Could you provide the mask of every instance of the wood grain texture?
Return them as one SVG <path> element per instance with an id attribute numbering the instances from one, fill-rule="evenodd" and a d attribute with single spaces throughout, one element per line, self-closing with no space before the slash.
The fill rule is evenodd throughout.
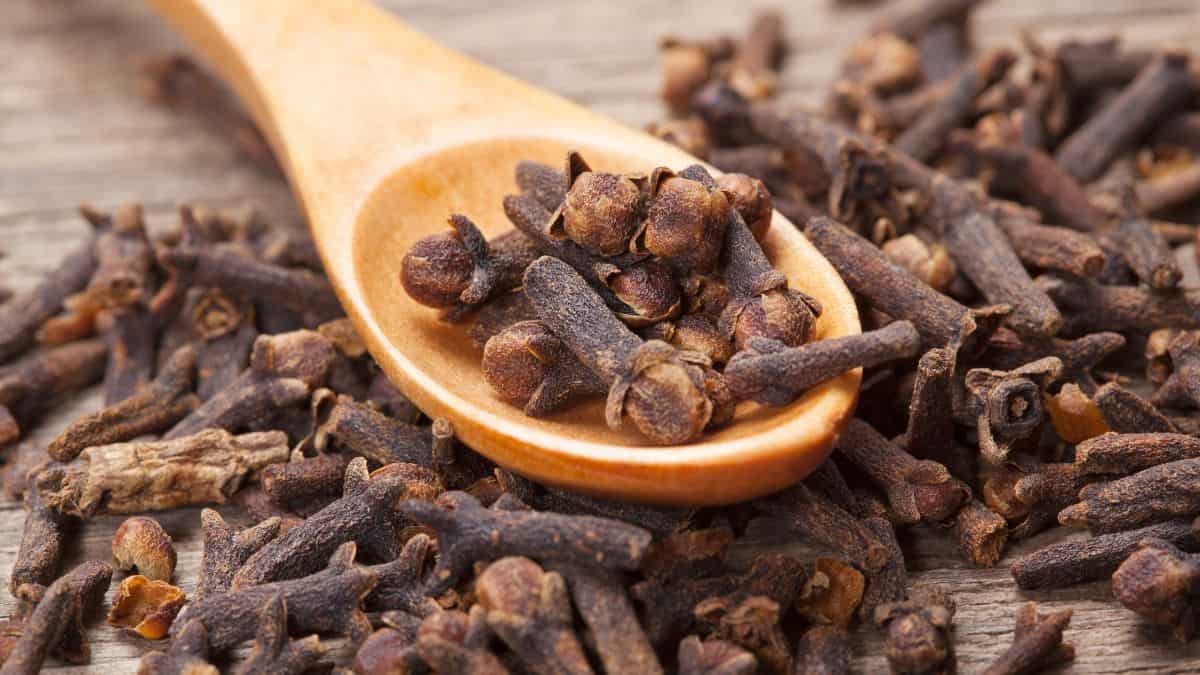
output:
<path id="1" fill-rule="evenodd" d="M 127 200 L 144 201 L 152 228 L 169 224 L 181 200 L 215 206 L 254 204 L 278 223 L 296 224 L 300 218 L 284 184 L 239 160 L 230 144 L 195 119 L 146 104 L 138 96 L 136 64 L 140 57 L 179 47 L 177 41 L 144 7 L 132 0 L 6 0 L 0 8 L 0 241 L 0 282 L 25 289 L 87 232 L 74 207 L 85 200 L 105 209 Z M 470 2 L 398 0 L 386 3 L 407 20 L 439 40 L 539 86 L 553 90 L 631 125 L 641 125 L 660 115 L 655 41 L 662 32 L 679 29 L 690 35 L 744 28 L 750 8 L 738 3 L 718 1 L 547 3 L 525 0 Z M 1011 551 L 996 569 L 976 570 L 963 563 L 945 532 L 921 528 L 904 535 L 913 581 L 944 584 L 959 604 L 955 622 L 960 672 L 973 673 L 1009 645 L 1017 602 L 1035 598 L 1049 610 L 1071 607 L 1076 613 L 1065 636 L 1077 646 L 1078 660 L 1066 673 L 1193 672 L 1200 670 L 1200 643 L 1171 647 L 1150 640 L 1133 615 L 1113 602 L 1106 582 L 1050 592 L 1022 593 L 1015 588 L 1005 564 L 1014 556 L 1067 535 L 1047 532 Z M 1200 21 L 1197 0 L 993 0 L 977 16 L 981 44 L 1012 44 L 1021 27 L 1032 26 L 1050 41 L 1069 34 L 1100 35 L 1119 29 L 1132 44 L 1188 43 Z M 868 10 L 833 11 L 828 0 L 796 0 L 787 5 L 794 54 L 784 75 L 785 98 L 812 102 L 821 94 L 845 46 L 877 16 Z M 50 672 L 134 672 L 137 659 L 152 643 L 109 629 L 99 614 L 91 619 L 92 665 L 68 669 L 51 660 Z M 158 516 L 179 548 L 178 580 L 186 592 L 194 588 L 200 554 L 199 509 L 187 509 Z M 109 541 L 121 518 L 101 516 L 88 524 L 71 544 L 64 568 L 88 558 L 109 559 Z M 0 502 L 0 571 L 11 569 L 23 519 L 20 503 Z M 857 672 L 885 672 L 878 633 L 860 629 L 853 662 Z M 74 401 L 33 433 L 46 442 L 68 421 L 100 406 L 95 392 Z M 785 541 L 769 521 L 757 522 L 740 554 L 782 546 L 804 552 L 803 546 Z M 13 611 L 13 598 L 0 591 L 0 614 Z"/>

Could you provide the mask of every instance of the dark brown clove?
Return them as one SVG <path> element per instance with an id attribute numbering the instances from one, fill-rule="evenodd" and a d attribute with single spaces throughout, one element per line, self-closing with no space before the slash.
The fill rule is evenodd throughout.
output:
<path id="1" fill-rule="evenodd" d="M 875 609 L 874 621 L 887 631 L 885 654 L 893 673 L 955 673 L 955 656 L 951 635 L 955 604 L 948 594 L 938 588 L 927 588 L 914 591 L 914 598 L 908 601 L 886 604 Z"/>
<path id="2" fill-rule="evenodd" d="M 1141 287 L 1101 285 L 1083 280 L 1043 276 L 1037 282 L 1063 310 L 1067 317 L 1066 333 L 1077 334 L 1110 330 L 1123 332 L 1146 333 L 1165 327 L 1186 329 L 1200 328 L 1200 295 L 1192 288 L 1182 288 L 1170 293 L 1155 293 Z"/>
<path id="3" fill-rule="evenodd" d="M 1200 439 L 1188 435 L 1168 433 L 1121 434 L 1108 433 L 1085 441 L 1075 448 L 1075 465 L 1082 472 L 1089 474 L 1106 474 L 1129 475 L 1157 465 L 1188 459 L 1200 458 Z"/>
<path id="4" fill-rule="evenodd" d="M 330 341 L 315 331 L 302 330 L 282 334 L 259 336 L 254 343 L 250 368 L 169 430 L 162 438 L 169 440 L 193 434 L 205 429 L 218 428 L 239 432 L 252 423 L 266 419 L 279 408 L 292 405 L 306 399 L 311 391 L 323 385 L 337 356 Z"/>
<path id="5" fill-rule="evenodd" d="M 283 267 L 251 258 L 231 250 L 187 244 L 161 250 L 157 253 L 158 263 L 169 272 L 169 279 L 151 302 L 151 309 L 157 309 L 172 301 L 172 297 L 193 286 L 211 286 L 237 297 L 270 303 L 275 306 L 291 310 L 305 316 L 307 325 L 315 325 L 343 314 L 340 304 L 328 281 L 307 270 Z"/>
<path id="6" fill-rule="evenodd" d="M 820 544 L 831 548 L 864 570 L 871 572 L 881 569 L 888 561 L 891 553 L 885 543 L 880 542 L 875 533 L 852 515 L 801 483 L 783 492 L 754 502 L 756 508 L 769 514 L 782 518 L 789 529 Z"/>
<path id="7" fill-rule="evenodd" d="M 475 590 L 480 606 L 487 610 L 487 624 L 517 656 L 526 668 L 537 675 L 580 675 L 593 673 L 572 626 L 573 617 L 565 583 L 560 574 L 544 572 L 537 563 L 522 557 L 506 557 L 491 563 L 475 581 Z"/>
<path id="8" fill-rule="evenodd" d="M 427 564 L 432 557 L 434 546 L 429 536 L 419 533 L 408 539 L 394 560 L 370 567 L 370 571 L 375 575 L 377 582 L 365 600 L 365 607 L 370 611 L 402 612 L 417 617 L 423 617 L 441 609 L 438 603 L 424 593 L 428 582 L 426 576 Z"/>
<path id="9" fill-rule="evenodd" d="M 261 481 L 263 490 L 278 504 L 285 507 L 289 504 L 340 496 L 344 482 L 347 467 L 353 457 L 343 453 L 320 454 L 314 457 L 305 457 L 295 449 L 291 461 L 266 467 L 262 472 Z"/>
<path id="10" fill-rule="evenodd" d="M 525 414 L 536 417 L 551 413 L 579 398 L 604 394 L 608 388 L 606 384 L 580 362 L 541 321 L 522 321 L 511 326 L 489 339 L 484 348 L 482 368 L 484 378 L 503 399 L 524 407 Z"/>
<path id="11" fill-rule="evenodd" d="M 323 389 L 313 393 L 312 405 L 314 423 L 313 446 L 322 453 L 336 446 L 350 454 L 364 457 L 370 462 L 381 465 L 398 462 L 425 465 L 433 464 L 431 428 L 406 423 L 390 418 L 369 406 L 355 401 L 348 396 L 334 394 L 331 390 Z"/>
<path id="12" fill-rule="evenodd" d="M 209 596 L 227 592 L 236 573 L 250 556 L 277 536 L 280 529 L 280 519 L 276 517 L 266 519 L 254 526 L 243 530 L 236 530 L 230 527 L 216 510 L 206 508 L 201 511 L 201 521 L 203 536 L 203 549 L 200 564 L 200 574 L 192 602 L 198 603 Z"/>
<path id="13" fill-rule="evenodd" d="M 515 181 L 521 192 L 527 194 L 539 203 L 547 213 L 553 213 L 561 206 L 566 196 L 568 184 L 566 175 L 559 170 L 549 165 L 522 159 L 517 165 L 514 173 Z"/>
<path id="14" fill-rule="evenodd" d="M 561 575 L 565 580 L 575 607 L 589 630 L 604 671 L 611 673 L 643 673 L 650 675 L 662 673 L 663 669 L 642 627 L 619 574 L 610 571 L 582 565 L 560 562 L 549 563 L 546 569 Z"/>
<path id="15" fill-rule="evenodd" d="M 58 567 L 66 540 L 74 520 L 46 506 L 39 490 L 35 487 L 24 492 L 24 503 L 26 514 L 20 543 L 9 579 L 9 591 L 14 597 L 35 603 L 38 599 L 29 595 L 32 585 L 49 586 L 57 577 Z"/>
<path id="16" fill-rule="evenodd" d="M 64 463 L 73 459 L 86 448 L 128 441 L 143 435 L 164 430 L 179 421 L 198 405 L 196 398 L 188 394 L 194 380 L 194 370 L 197 354 L 195 347 L 181 347 L 164 366 L 156 378 L 139 393 L 76 421 L 56 437 L 48 447 L 49 456 Z"/>
<path id="17" fill-rule="evenodd" d="M 314 573 L 343 542 L 354 541 L 366 556 L 383 561 L 394 559 L 399 553 L 398 531 L 400 523 L 393 509 L 400 499 L 433 499 L 441 489 L 435 474 L 427 469 L 412 464 L 390 464 L 368 475 L 366 460 L 359 457 L 351 462 L 346 471 L 344 496 L 306 519 L 303 523 L 267 543 L 247 559 L 241 569 L 234 575 L 231 586 L 233 591 L 282 579 L 292 579 Z"/>
<path id="18" fill-rule="evenodd" d="M 1114 381 L 1101 387 L 1094 396 L 1095 403 L 1106 426 L 1112 431 L 1118 433 L 1172 433 L 1178 431 L 1173 423 L 1150 403 L 1133 392 L 1125 389 Z"/>
<path id="19" fill-rule="evenodd" d="M 401 512 L 420 523 L 434 529 L 438 533 L 439 559 L 429 593 L 436 595 L 451 587 L 476 561 L 494 559 L 507 555 L 527 556 L 545 562 L 558 560 L 594 565 L 612 569 L 637 569 L 650 541 L 649 533 L 637 527 L 602 518 L 521 511 L 497 511 L 483 508 L 476 499 L 463 492 L 447 492 L 434 502 L 406 501 L 399 506 Z"/>
<path id="20" fill-rule="evenodd" d="M 719 188 L 725 191 L 732 204 L 733 208 L 744 220 L 755 240 L 761 242 L 765 236 L 770 226 L 773 212 L 771 194 L 763 180 L 742 173 L 730 172 L 716 177 L 715 180 Z"/>
<path id="21" fill-rule="evenodd" d="M 1099 535 L 1087 539 L 1067 541 L 1047 546 L 1014 561 L 1010 570 L 1020 589 L 1061 588 L 1083 582 L 1106 578 L 1136 549 L 1141 541 L 1148 538 L 1162 538 L 1188 550 L 1196 550 L 1200 545 L 1192 531 L 1190 519 L 1178 519 L 1134 530 Z"/>
<path id="22" fill-rule="evenodd" d="M 1152 622 L 1169 629 L 1174 637 L 1181 642 L 1189 641 L 1196 629 L 1195 598 L 1200 592 L 1200 556 L 1182 552 L 1168 540 L 1147 537 L 1141 541 L 1137 549 L 1114 571 L 1112 582 L 1113 593 L 1124 606 Z"/>
<path id="23" fill-rule="evenodd" d="M 804 229 L 808 237 L 833 265 L 853 292 L 864 298 L 875 308 L 894 318 L 912 322 L 920 334 L 925 348 L 963 345 L 974 334 L 977 342 L 991 332 L 985 325 L 977 325 L 976 316 L 968 308 L 932 289 L 900 266 L 890 261 L 866 240 L 828 218 L 813 218 Z"/>
<path id="24" fill-rule="evenodd" d="M 956 407 L 956 415 L 964 422 L 974 426 L 978 435 L 981 456 L 990 464 L 997 465 L 1005 460 L 1014 447 L 1035 437 L 1042 427 L 1045 419 L 1043 392 L 1061 373 L 1061 361 L 1055 357 L 1046 357 L 1009 371 L 998 371 L 981 368 L 970 369 L 965 378 L 966 400 Z"/>
<path id="25" fill-rule="evenodd" d="M 1051 157 L 1038 149 L 1008 144 L 996 139 L 957 136 L 954 143 L 969 145 L 971 150 L 990 170 L 988 178 L 990 189 L 1020 198 L 1023 202 L 1045 213 L 1051 222 L 1082 232 L 1093 232 L 1104 228 L 1107 219 L 1103 211 L 1093 204 L 1080 184 Z"/>
<path id="26" fill-rule="evenodd" d="M 169 582 L 174 573 L 177 557 L 172 540 L 159 523 L 151 518 L 139 516 L 124 520 L 113 536 L 111 548 L 119 570 L 126 571 L 137 569 L 139 574 L 151 580 Z"/>
<path id="27" fill-rule="evenodd" d="M 488 241 L 473 222 L 465 216 L 456 214 L 448 219 L 453 232 L 431 235 L 416 242 L 404 257 L 401 264 L 400 281 L 411 298 L 426 306 L 444 309 L 443 318 L 452 319 L 477 306 L 520 285 L 523 269 L 539 255 L 532 242 L 520 232 L 510 231 Z"/>
<path id="28" fill-rule="evenodd" d="M 726 231 L 722 262 L 724 279 L 732 298 L 720 317 L 720 326 L 723 333 L 732 337 L 736 349 L 744 349 L 751 337 L 761 337 L 776 340 L 790 347 L 809 342 L 813 337 L 822 308 L 818 301 L 803 293 L 789 288 L 786 276 L 774 269 L 741 215 L 734 212 Z"/>
<path id="29" fill-rule="evenodd" d="M 1057 524 L 1058 512 L 1077 500 L 1079 491 L 1090 482 L 1095 481 L 1079 465 L 1067 463 L 1050 463 L 1040 464 L 1022 458 L 1010 460 L 993 471 L 984 482 L 982 493 L 988 508 L 1011 522 L 1015 522 L 1010 535 L 1019 539 L 1033 535 L 1049 526 Z"/>
<path id="30" fill-rule="evenodd" d="M 894 144 L 896 149 L 924 162 L 932 160 L 945 142 L 949 133 L 968 119 L 974 108 L 976 100 L 983 91 L 1003 77 L 1016 60 L 1016 54 L 1007 49 L 995 49 L 984 54 L 973 63 L 963 66 L 948 83 L 944 92 L 935 103 L 928 107 L 917 120 L 895 139 Z"/>
<path id="31" fill-rule="evenodd" d="M 506 675 L 510 672 L 488 648 L 493 636 L 485 616 L 487 612 L 482 606 L 471 607 L 469 615 L 459 611 L 442 612 L 428 616 L 420 626 L 417 637 L 417 651 L 421 659 L 437 672 L 461 672 L 482 675 Z"/>
<path id="32" fill-rule="evenodd" d="M 280 594 L 289 609 L 289 628 L 297 632 L 332 633 L 347 636 L 355 643 L 365 639 L 371 632 L 370 622 L 360 608 L 360 604 L 375 583 L 374 575 L 365 569 L 354 565 L 355 547 L 354 542 L 347 542 L 336 550 L 325 569 L 309 576 L 261 585 L 225 593 L 215 593 L 190 604 L 184 617 L 184 625 L 198 619 L 208 631 L 209 647 L 214 653 L 223 653 L 254 636 L 258 623 L 257 610 L 270 598 Z M 181 623 L 173 625 L 172 636 L 178 636 Z"/>
<path id="33" fill-rule="evenodd" d="M 1169 364 L 1166 376 L 1151 400 L 1154 405 L 1160 407 L 1200 408 L 1200 331 L 1166 331 L 1165 357 Z M 1151 340 L 1161 333 L 1157 331 L 1151 336 Z"/>
<path id="34" fill-rule="evenodd" d="M 1032 222 L 1020 217 L 998 217 L 996 223 L 1008 238 L 1018 258 L 1028 266 L 1042 270 L 1061 271 L 1081 277 L 1096 277 L 1103 271 L 1105 260 L 1104 251 L 1096 241 L 1087 235 L 1063 228 L 1047 226 Z"/>
<path id="35" fill-rule="evenodd" d="M 88 561 L 56 580 L 44 593 L 26 622 L 24 630 L 0 671 L 3 675 L 32 674 L 40 671 L 48 654 L 53 651 L 63 659 L 74 664 L 86 664 L 91 659 L 83 628 L 83 616 L 102 601 L 111 581 L 112 568 L 104 562 Z"/>
<path id="36" fill-rule="evenodd" d="M 315 634 L 296 640 L 289 639 L 287 605 L 282 594 L 277 593 L 266 601 L 259 610 L 259 622 L 253 648 L 248 658 L 232 670 L 233 675 L 252 675 L 258 673 L 272 673 L 280 675 L 298 675 L 317 666 L 324 656 L 327 649 Z"/>
<path id="37" fill-rule="evenodd" d="M 619 428 L 623 415 L 628 415 L 642 433 L 658 443 L 667 444 L 683 443 L 698 436 L 714 416 L 714 404 L 707 394 L 703 368 L 688 361 L 693 357 L 661 341 L 644 342 L 613 316 L 582 278 L 566 264 L 554 258 L 543 257 L 531 264 L 525 273 L 525 290 L 543 322 L 586 366 L 603 379 L 612 382 L 605 416 L 610 427 Z"/>
<path id="38" fill-rule="evenodd" d="M 857 419 L 850 419 L 837 442 L 836 450 L 869 478 L 887 497 L 890 508 L 901 523 L 914 523 L 919 521 L 940 522 L 949 519 L 970 495 L 970 490 L 962 483 L 950 475 L 945 466 L 931 460 L 918 460 L 889 441 L 867 423 Z"/>
<path id="39" fill-rule="evenodd" d="M 82 389 L 96 382 L 104 371 L 107 348 L 100 340 L 91 339 L 67 344 L 37 353 L 13 365 L 0 375 L 0 405 L 6 407 L 23 428 L 33 424 L 52 408 L 62 397 Z"/>
<path id="40" fill-rule="evenodd" d="M 780 606 L 770 598 L 754 595 L 739 600 L 729 597 L 710 598 L 696 605 L 694 612 L 700 624 L 707 627 L 713 637 L 739 645 L 753 653 L 766 672 L 784 674 L 791 673 L 792 656 L 780 623 Z"/>
<path id="41" fill-rule="evenodd" d="M 84 243 L 64 257 L 57 267 L 45 275 L 40 283 L 3 304 L 0 318 L 0 362 L 7 362 L 22 354 L 34 344 L 36 334 L 41 326 L 61 309 L 65 300 L 72 294 L 84 288 L 93 275 L 97 263 L 94 248 L 95 237 L 91 236 Z"/>
<path id="42" fill-rule="evenodd" d="M 62 513 L 88 518 L 101 513 L 136 513 L 196 504 L 222 504 L 238 489 L 247 478 L 269 464 L 284 461 L 287 456 L 287 440 L 284 432 L 262 432 L 235 436 L 221 430 L 210 430 L 170 441 L 132 442 L 93 447 L 84 451 L 77 463 L 50 466 L 37 477 L 37 484 L 48 506 Z"/>
<path id="43" fill-rule="evenodd" d="M 1184 459 L 1149 467 L 1132 475 L 1105 483 L 1090 485 L 1080 491 L 1080 502 L 1064 509 L 1059 515 L 1059 522 L 1070 527 L 1086 527 L 1096 534 L 1127 530 L 1200 511 L 1200 459 Z"/>
<path id="44" fill-rule="evenodd" d="M 1056 151 L 1056 160 L 1071 174 L 1081 181 L 1090 181 L 1100 176 L 1118 154 L 1153 129 L 1158 122 L 1171 116 L 1186 104 L 1191 94 L 1192 86 L 1188 53 L 1181 51 L 1167 51 L 1145 66 L 1134 80 L 1114 99 L 1063 142 Z"/>
<path id="45" fill-rule="evenodd" d="M 1036 603 L 1029 602 L 1022 605 L 1017 611 L 1012 645 L 983 671 L 984 675 L 1021 675 L 1073 661 L 1075 652 L 1071 644 L 1063 642 L 1063 632 L 1072 617 L 1072 610 L 1068 609 L 1039 616 Z"/>
<path id="46" fill-rule="evenodd" d="M 111 405 L 131 397 L 150 381 L 154 369 L 156 352 L 155 347 L 158 336 L 158 327 L 156 319 L 149 311 L 139 306 L 135 306 L 100 314 L 98 324 L 103 330 L 103 337 L 108 347 L 108 362 L 103 381 L 104 399 L 106 405 Z"/>

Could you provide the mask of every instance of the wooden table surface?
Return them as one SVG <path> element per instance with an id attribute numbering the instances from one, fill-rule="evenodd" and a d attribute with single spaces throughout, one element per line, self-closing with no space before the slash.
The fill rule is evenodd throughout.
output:
<path id="1" fill-rule="evenodd" d="M 5 0 L 0 10 L 0 247 L 7 255 L 0 263 L 0 281 L 20 290 L 30 284 L 86 233 L 75 207 L 83 200 L 105 208 L 133 199 L 144 202 L 152 227 L 169 224 L 180 201 L 216 206 L 253 204 L 278 222 L 300 222 L 286 184 L 239 161 L 229 143 L 191 116 L 180 116 L 147 104 L 138 95 L 136 64 L 141 57 L 180 47 L 178 41 L 135 0 Z M 749 16 L 747 2 L 682 0 L 585 2 L 396 0 L 386 3 L 400 16 L 440 40 L 508 72 L 638 127 L 658 116 L 656 38 L 665 31 L 693 35 L 742 30 Z M 997 568 L 975 570 L 960 559 L 945 533 L 928 528 L 903 535 L 914 581 L 945 584 L 957 599 L 956 641 L 961 673 L 975 672 L 1009 645 L 1016 603 L 1035 598 L 1048 609 L 1073 608 L 1076 614 L 1066 634 L 1079 653 L 1069 672 L 1200 672 L 1200 640 L 1189 646 L 1163 646 L 1150 641 L 1132 614 L 1113 602 L 1106 582 L 1046 593 L 1020 593 L 1006 569 L 1013 556 L 1065 536 L 1060 532 L 1045 533 L 1011 550 Z M 1132 44 L 1194 43 L 1200 20 L 1199 0 L 994 0 L 976 16 L 981 44 L 1013 44 L 1021 27 L 1033 27 L 1050 41 L 1072 34 L 1098 35 L 1119 29 Z M 871 10 L 833 11 L 831 0 L 794 0 L 786 5 L 794 51 L 784 76 L 785 98 L 813 102 L 826 86 L 842 50 L 874 20 Z M 149 642 L 119 633 L 94 616 L 88 629 L 94 655 L 89 668 L 63 668 L 53 660 L 46 665 L 59 672 L 132 672 Z M 160 520 L 176 540 L 179 556 L 178 581 L 187 592 L 194 587 L 200 554 L 198 509 L 162 514 Z M 65 568 L 87 558 L 108 559 L 110 537 L 121 519 L 104 516 L 89 523 L 70 547 Z M 0 503 L 0 571 L 12 568 L 24 515 L 19 503 Z M 887 671 L 875 632 L 864 629 L 856 647 L 855 670 L 870 673 Z M 46 441 L 71 418 L 98 407 L 98 397 L 89 394 L 73 402 L 32 434 Z M 756 528 L 754 549 L 783 543 L 768 525 Z M 0 612 L 10 613 L 16 603 L 0 590 Z"/>

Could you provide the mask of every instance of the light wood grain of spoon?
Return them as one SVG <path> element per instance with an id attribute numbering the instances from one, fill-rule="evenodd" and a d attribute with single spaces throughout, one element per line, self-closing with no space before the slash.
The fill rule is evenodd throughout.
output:
<path id="1" fill-rule="evenodd" d="M 560 165 L 567 149 L 577 149 L 599 170 L 645 172 L 658 165 L 681 168 L 696 161 L 679 149 L 498 72 L 439 45 L 363 0 L 150 0 L 152 4 L 234 88 L 272 144 L 305 211 L 328 274 L 348 314 L 385 372 L 423 412 L 450 419 L 461 441 L 500 464 L 540 481 L 600 496 L 663 504 L 724 504 L 764 494 L 791 485 L 823 461 L 856 400 L 861 372 L 854 370 L 820 386 L 791 405 L 776 410 L 741 404 L 734 424 L 686 446 L 653 447 L 629 428 L 614 432 L 605 426 L 601 400 L 536 420 L 495 397 L 479 373 L 479 354 L 459 326 L 438 323 L 435 312 L 408 299 L 398 282 L 399 260 L 416 239 L 445 229 L 449 213 L 464 212 L 490 236 L 509 227 L 501 207 L 502 196 L 516 192 L 512 171 L 520 158 Z M 852 297 L 830 264 L 777 212 L 763 249 L 794 286 L 818 298 L 825 308 L 817 327 L 820 339 L 856 333 L 861 328 Z"/>

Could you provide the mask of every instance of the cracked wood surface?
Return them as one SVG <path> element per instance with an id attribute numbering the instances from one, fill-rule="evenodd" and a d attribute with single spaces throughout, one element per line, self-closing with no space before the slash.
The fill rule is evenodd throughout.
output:
<path id="1" fill-rule="evenodd" d="M 137 59 L 180 47 L 178 41 L 135 0 L 6 0 L 0 10 L 0 230 L 3 234 L 0 281 L 20 290 L 32 283 L 86 233 L 75 208 L 83 200 L 105 209 L 127 200 L 143 201 L 152 228 L 172 222 L 175 205 L 185 201 L 217 207 L 254 204 L 277 223 L 301 222 L 284 183 L 238 160 L 230 144 L 195 118 L 146 104 L 138 95 Z M 751 10 L 741 3 L 713 0 L 642 2 L 545 3 L 532 0 L 466 1 L 388 0 L 397 14 L 437 39 L 530 82 L 555 91 L 637 127 L 663 113 L 655 95 L 659 76 L 655 50 L 657 36 L 671 30 L 689 36 L 744 29 Z M 954 621 L 960 672 L 975 673 L 1009 645 L 1017 603 L 1034 598 L 1046 611 L 1070 607 L 1076 611 L 1065 637 L 1076 645 L 1078 658 L 1065 673 L 1200 672 L 1200 641 L 1181 647 L 1152 642 L 1133 615 L 1115 603 L 1105 581 L 1049 592 L 1018 592 L 1006 568 L 1015 555 L 1073 534 L 1046 532 L 1010 550 L 997 568 L 973 569 L 960 558 L 948 533 L 921 527 L 902 537 L 914 581 L 943 584 L 952 591 L 959 609 Z M 979 44 L 1015 44 L 1020 29 L 1030 25 L 1050 42 L 1067 35 L 1101 35 L 1118 29 L 1133 44 L 1187 43 L 1200 23 L 1200 5 L 1194 0 L 994 0 L 976 15 Z M 786 4 L 793 54 L 783 78 L 784 99 L 813 102 L 821 95 L 844 48 L 880 15 L 869 9 L 834 11 L 832 0 L 797 0 Z M 88 623 L 94 658 L 87 668 L 68 668 L 51 659 L 46 668 L 54 672 L 134 672 L 139 656 L 153 644 L 109 628 L 98 613 Z M 200 555 L 199 508 L 154 515 L 174 538 L 179 554 L 177 581 L 188 593 L 195 587 Z M 64 570 L 87 558 L 110 559 L 110 538 L 122 518 L 100 517 L 90 521 L 70 543 Z M 0 501 L 0 570 L 11 570 L 24 518 L 20 503 Z M 70 420 L 99 407 L 99 395 L 80 396 L 40 426 L 30 437 L 46 442 Z M 857 631 L 855 672 L 885 672 L 880 636 L 869 627 Z M 788 542 L 768 520 L 756 523 L 738 555 L 783 546 L 804 552 L 804 546 Z M 0 590 L 0 613 L 11 613 L 15 601 Z"/>

